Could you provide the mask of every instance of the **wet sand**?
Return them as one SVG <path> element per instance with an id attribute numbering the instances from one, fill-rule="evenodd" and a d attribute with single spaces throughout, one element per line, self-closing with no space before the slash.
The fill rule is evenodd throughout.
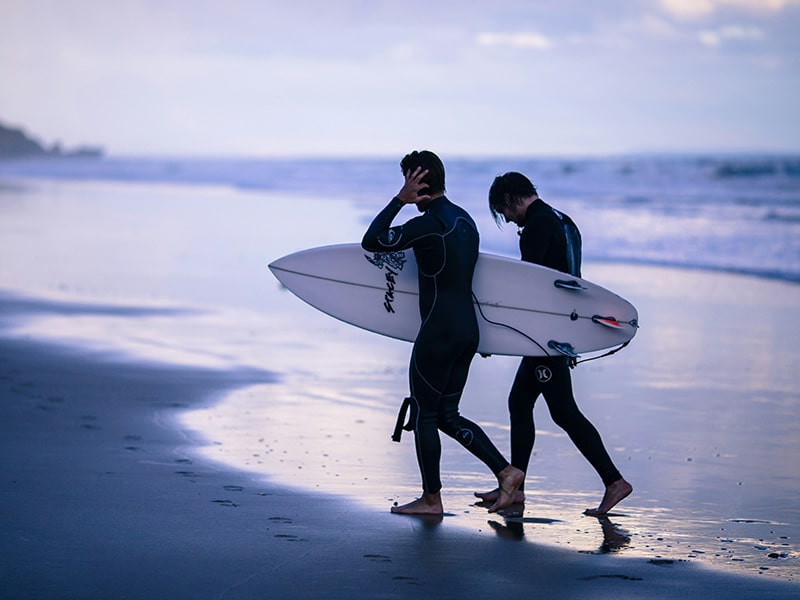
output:
<path id="1" fill-rule="evenodd" d="M 403 597 L 425 593 L 444 598 L 537 593 L 567 597 L 796 597 L 798 593 L 798 375 L 800 324 L 790 316 L 798 304 L 798 286 L 737 276 L 628 265 L 585 265 L 585 275 L 631 299 L 640 310 L 642 328 L 629 348 L 612 358 L 584 364 L 573 375 L 579 404 L 601 432 L 612 456 L 636 490 L 606 519 L 585 518 L 580 512 L 600 499 L 599 481 L 541 407 L 537 406 L 537 442 L 523 518 L 505 520 L 474 504 L 472 490 L 489 488 L 492 478 L 461 449 L 445 439 L 443 460 L 445 517 L 432 522 L 389 514 L 389 506 L 413 499 L 419 488 L 410 435 L 399 445 L 388 441 L 397 405 L 405 392 L 409 345 L 356 330 L 318 313 L 278 287 L 265 270 L 266 261 L 305 246 L 357 239 L 362 226 L 352 215 L 335 230 L 306 221 L 304 239 L 284 232 L 295 211 L 291 202 L 221 189 L 81 183 L 34 184 L 4 190 L 0 242 L 0 379 L 1 508 L 0 597 L 31 597 Z M 504 404 L 517 359 L 476 359 L 462 407 L 507 452 L 508 430 Z M 304 205 L 323 220 L 347 213 L 348 205 L 310 200 Z"/>
<path id="2" fill-rule="evenodd" d="M 615 544 L 623 543 L 611 522 L 593 519 L 595 529 L 611 528 L 605 544 L 589 554 L 533 542 L 523 543 L 524 525 L 481 514 L 484 525 L 476 531 L 450 525 L 453 517 L 430 520 L 396 516 L 344 498 L 289 487 L 200 458 L 193 447 L 200 441 L 173 425 L 182 410 L 212 405 L 226 390 L 273 378 L 271 373 L 201 370 L 116 360 L 29 340 L 0 340 L 0 433 L 2 476 L 0 595 L 9 598 L 252 598 L 275 597 L 322 598 L 397 598 L 428 594 L 444 599 L 535 593 L 563 597 L 679 598 L 684 596 L 794 598 L 799 587 L 763 577 L 744 577 L 714 571 L 686 560 L 627 558 L 614 553 Z"/>

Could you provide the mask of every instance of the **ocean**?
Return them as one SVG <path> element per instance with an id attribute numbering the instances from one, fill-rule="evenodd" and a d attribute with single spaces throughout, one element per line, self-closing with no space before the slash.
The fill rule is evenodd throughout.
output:
<path id="1" fill-rule="evenodd" d="M 443 158 L 446 166 L 448 196 L 471 212 L 479 224 L 483 250 L 516 257 L 515 237 L 499 230 L 487 212 L 487 191 L 494 177 L 512 169 L 524 173 L 536 184 L 540 197 L 572 216 L 582 230 L 585 262 L 616 261 L 740 273 L 800 283 L 800 156 L 634 156 L 599 158 Z M 114 157 L 97 160 L 74 159 L 0 162 L 0 177 L 109 181 L 232 187 L 237 189 L 279 193 L 287 197 L 347 200 L 366 222 L 402 185 L 397 159 L 230 159 L 132 158 Z"/>

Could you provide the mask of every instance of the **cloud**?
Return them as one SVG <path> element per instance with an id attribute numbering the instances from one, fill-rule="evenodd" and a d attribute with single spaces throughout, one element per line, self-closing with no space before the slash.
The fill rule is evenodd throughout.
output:
<path id="1" fill-rule="evenodd" d="M 800 5 L 800 0 L 660 0 L 661 7 L 669 14 L 675 17 L 685 19 L 693 19 L 705 17 L 713 14 L 718 10 L 728 8 L 735 8 L 753 12 L 778 12 L 791 5 Z"/>
<path id="2" fill-rule="evenodd" d="M 102 3 L 86 0 L 1 0 L 8 23 L 0 39 L 0 73 L 7 73 L 8 85 L 0 86 L 0 116 L 51 138 L 101 143 L 115 153 L 326 154 L 389 152 L 423 143 L 461 153 L 521 152 L 544 148 L 554 152 L 613 152 L 637 146 L 700 147 L 715 136 L 707 122 L 751 123 L 766 145 L 797 148 L 796 106 L 800 103 L 797 81 L 799 1 L 684 0 L 683 5 L 712 12 L 701 21 L 679 18 L 664 7 L 681 8 L 679 0 L 523 2 L 519 0 L 498 0 L 494 3 L 410 0 L 410 6 L 426 11 L 421 23 L 418 10 L 401 11 L 385 0 L 274 2 L 229 0 L 225 3 L 170 0 L 153 16 L 153 0 Z M 514 94 L 497 94 L 497 88 L 515 81 Z"/>
<path id="3" fill-rule="evenodd" d="M 728 41 L 750 41 L 759 42 L 765 39 L 763 31 L 756 27 L 748 26 L 730 25 L 711 30 L 707 30 L 701 31 L 698 35 L 700 42 L 705 45 L 711 47 L 717 47 Z"/>
<path id="4" fill-rule="evenodd" d="M 552 47 L 552 43 L 550 39 L 540 34 L 533 32 L 511 33 L 502 33 L 484 32 L 477 35 L 476 40 L 479 45 L 488 46 L 507 46 L 522 49 L 529 49 L 546 50 Z"/>

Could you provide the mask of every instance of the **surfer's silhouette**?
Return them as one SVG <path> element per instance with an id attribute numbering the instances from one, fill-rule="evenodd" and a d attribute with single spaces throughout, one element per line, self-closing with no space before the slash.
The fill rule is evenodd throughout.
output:
<path id="1" fill-rule="evenodd" d="M 415 151 L 402 158 L 401 167 L 405 181 L 399 192 L 373 220 L 362 240 L 363 249 L 375 252 L 389 252 L 412 249 L 417 260 L 421 325 L 413 347 L 409 372 L 410 398 L 402 405 L 411 409 L 410 428 L 414 431 L 416 452 L 422 478 L 423 496 L 407 504 L 391 508 L 392 512 L 403 514 L 443 514 L 440 473 L 441 431 L 457 441 L 485 464 L 498 478 L 498 493 L 488 511 L 494 512 L 511 504 L 524 475 L 522 471 L 510 465 L 479 426 L 459 414 L 459 403 L 479 340 L 478 325 L 472 298 L 472 279 L 478 256 L 479 236 L 474 222 L 468 213 L 448 200 L 445 194 L 445 175 L 443 163 L 433 152 Z M 406 204 L 415 204 L 422 214 L 399 226 L 391 227 L 392 221 Z"/>
<path id="2" fill-rule="evenodd" d="M 605 514 L 632 492 L 632 485 L 624 479 L 612 461 L 596 428 L 580 411 L 574 398 L 570 370 L 576 363 L 575 357 L 556 353 L 555 357 L 522 357 L 508 399 L 511 430 L 511 463 L 523 472 L 527 471 L 535 439 L 533 411 L 536 400 L 543 395 L 554 422 L 565 431 L 581 453 L 598 473 L 605 487 L 604 495 L 597 508 L 586 509 L 585 514 L 595 516 Z M 514 222 L 520 229 L 519 242 L 522 260 L 561 271 L 575 277 L 581 277 L 581 237 L 578 228 L 569 216 L 544 202 L 538 195 L 535 187 L 529 179 L 520 173 L 509 172 L 495 178 L 489 192 L 489 209 L 497 222 Z M 489 492 L 475 493 L 477 497 L 492 502 L 500 496 L 503 491 L 496 489 Z M 523 481 L 513 501 L 520 504 L 525 501 Z"/>

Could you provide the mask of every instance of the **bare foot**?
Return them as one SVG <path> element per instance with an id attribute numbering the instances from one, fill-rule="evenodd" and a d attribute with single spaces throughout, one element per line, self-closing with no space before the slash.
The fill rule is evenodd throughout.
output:
<path id="1" fill-rule="evenodd" d="M 620 479 L 607 486 L 602 500 L 598 508 L 594 509 L 585 509 L 584 514 L 591 516 L 598 516 L 607 514 L 610 510 L 631 493 L 633 489 L 631 485 L 623 478 Z"/>
<path id="2" fill-rule="evenodd" d="M 523 483 L 525 475 L 524 472 L 511 465 L 507 465 L 498 475 L 498 496 L 495 502 L 488 510 L 489 513 L 493 513 L 510 505 L 514 502 L 519 486 Z"/>
<path id="3" fill-rule="evenodd" d="M 391 506 L 391 512 L 397 514 L 422 515 L 442 515 L 444 511 L 440 492 L 434 494 L 424 493 L 421 497 L 416 500 L 401 506 Z"/>
<path id="4" fill-rule="evenodd" d="M 520 518 L 524 516 L 525 508 L 525 504 L 523 503 L 513 502 L 503 509 L 499 510 L 498 513 L 507 518 Z"/>
<path id="5" fill-rule="evenodd" d="M 495 488 L 494 490 L 487 492 L 474 492 L 474 496 L 484 501 L 491 502 L 496 501 L 499 496 L 500 492 L 499 488 Z M 518 504 L 524 504 L 525 500 L 525 496 L 524 491 L 518 489 L 515 493 L 513 500 L 513 503 Z"/>

